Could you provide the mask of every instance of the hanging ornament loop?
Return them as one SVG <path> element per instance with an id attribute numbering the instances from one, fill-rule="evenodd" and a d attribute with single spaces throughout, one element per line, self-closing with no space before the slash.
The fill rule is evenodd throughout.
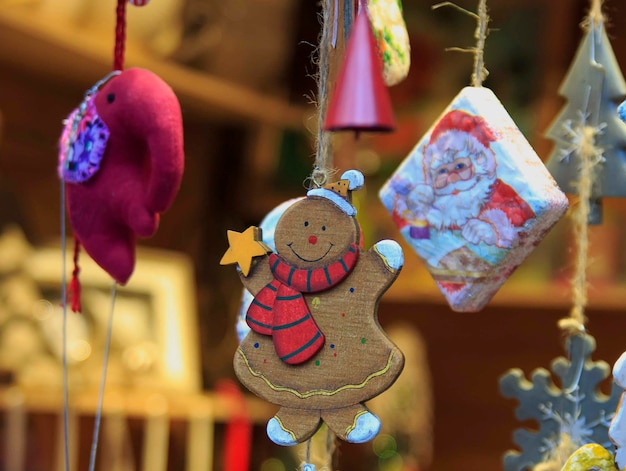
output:
<path id="1" fill-rule="evenodd" d="M 309 179 L 310 184 L 308 185 L 308 189 L 312 189 L 313 187 L 317 188 L 321 188 L 327 183 L 328 179 L 329 172 L 318 166 L 315 166 Z"/>
<path id="2" fill-rule="evenodd" d="M 452 2 L 448 1 L 436 4 L 432 6 L 433 10 L 443 7 L 452 7 L 477 20 L 477 26 L 474 35 L 477 42 L 475 47 L 469 48 L 464 48 L 456 47 L 446 48 L 446 51 L 454 51 L 474 54 L 474 68 L 471 79 L 471 83 L 473 87 L 481 87 L 483 82 L 487 77 L 489 73 L 484 64 L 484 50 L 487 37 L 489 33 L 488 24 L 490 19 L 487 10 L 486 0 L 479 0 L 478 13 L 475 13 L 461 7 Z"/>

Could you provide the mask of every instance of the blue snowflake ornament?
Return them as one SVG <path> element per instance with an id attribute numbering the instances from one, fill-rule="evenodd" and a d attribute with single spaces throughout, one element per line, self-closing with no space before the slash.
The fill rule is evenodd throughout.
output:
<path id="1" fill-rule="evenodd" d="M 504 471 L 520 471 L 531 470 L 536 465 L 545 461 L 559 446 L 561 439 L 564 435 L 568 436 L 574 449 L 589 443 L 597 443 L 607 448 L 611 446 L 608 434 L 608 427 L 618 403 L 622 390 L 613 385 L 610 397 L 599 391 L 598 385 L 610 375 L 610 367 L 605 361 L 591 361 L 591 355 L 596 346 L 595 339 L 588 334 L 573 337 L 568 340 L 566 348 L 570 353 L 571 360 L 561 357 L 556 358 L 551 365 L 551 371 L 560 379 L 561 389 L 554 384 L 551 373 L 543 368 L 537 368 L 532 373 L 529 382 L 520 369 L 511 369 L 500 378 L 500 391 L 504 397 L 517 399 L 519 404 L 515 411 L 517 419 L 521 421 L 533 419 L 539 423 L 539 430 L 533 431 L 523 428 L 514 431 L 513 440 L 521 451 L 511 450 L 507 451 L 504 457 Z"/>

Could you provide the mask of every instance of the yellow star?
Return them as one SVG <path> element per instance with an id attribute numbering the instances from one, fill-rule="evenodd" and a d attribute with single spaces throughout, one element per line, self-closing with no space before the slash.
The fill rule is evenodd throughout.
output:
<path id="1" fill-rule="evenodd" d="M 241 233 L 229 230 L 227 232 L 229 247 L 221 259 L 220 264 L 224 265 L 237 263 L 239 266 L 244 276 L 248 276 L 251 268 L 253 257 L 261 256 L 273 251 L 267 245 L 262 242 L 262 232 L 260 228 L 252 226 Z"/>

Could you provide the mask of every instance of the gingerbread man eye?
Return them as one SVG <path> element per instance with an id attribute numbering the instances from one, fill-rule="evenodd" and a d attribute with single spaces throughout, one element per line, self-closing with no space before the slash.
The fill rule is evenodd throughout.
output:
<path id="1" fill-rule="evenodd" d="M 321 230 L 322 228 L 322 231 L 324 231 L 326 230 L 326 226 L 322 226 Z"/>
<path id="2" fill-rule="evenodd" d="M 309 222 L 307 221 L 304 222 L 304 227 L 308 227 L 309 226 Z"/>
<path id="3" fill-rule="evenodd" d="M 113 93 L 109 93 L 107 96 L 107 102 L 109 103 L 113 103 L 115 100 L 115 94 Z"/>

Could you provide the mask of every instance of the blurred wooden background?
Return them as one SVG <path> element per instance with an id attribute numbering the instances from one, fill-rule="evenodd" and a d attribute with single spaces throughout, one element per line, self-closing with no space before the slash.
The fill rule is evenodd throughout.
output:
<path id="1" fill-rule="evenodd" d="M 315 90 L 311 58 L 319 31 L 316 0 L 194 0 L 163 2 L 162 11 L 155 10 L 152 23 L 138 13 L 131 17 L 127 64 L 151 68 L 172 85 L 182 101 L 185 125 L 186 171 L 181 192 L 171 210 L 163 216 L 159 233 L 143 245 L 182 252 L 194 260 L 203 384 L 209 390 L 219 378 L 232 377 L 231 359 L 237 344 L 234 327 L 241 290 L 234 271 L 217 265 L 226 245 L 226 229 L 242 229 L 257 222 L 277 203 L 299 194 L 313 160 L 311 141 L 315 114 L 307 99 Z M 420 268 L 416 255 L 407 252 L 407 268 L 379 308 L 382 325 L 405 319 L 418 328 L 426 344 L 434 394 L 434 457 L 430 470 L 500 470 L 502 453 L 513 446 L 514 402 L 499 396 L 497 378 L 512 366 L 530 372 L 564 353 L 556 321 L 568 313 L 569 228 L 564 221 L 482 313 L 468 314 L 451 313 Z M 58 240 L 59 218 L 56 144 L 64 117 L 79 103 L 85 90 L 111 69 L 113 36 L 102 23 L 114 10 L 114 0 L 91 2 L 100 6 L 92 11 L 79 2 L 55 2 L 51 0 L 0 0 L 0 109 L 2 116 L 0 151 L 0 224 L 17 222 L 33 244 L 46 244 Z M 380 185 L 461 87 L 469 83 L 472 57 L 444 51 L 445 47 L 473 45 L 474 22 L 451 8 L 431 11 L 429 1 L 403 1 L 413 45 L 411 76 L 391 92 L 400 125 L 396 135 L 366 138 L 356 142 L 339 137 L 337 161 L 343 167 L 364 165 L 372 147 L 378 159 L 367 176 L 368 190 L 359 214 L 374 233 L 397 238 L 375 196 Z M 588 3 L 582 0 L 490 0 L 493 31 L 487 42 L 486 64 L 491 73 L 485 85 L 493 89 L 541 156 L 546 157 L 552 146 L 542 135 L 564 101 L 556 93 L 581 36 L 579 25 Z M 605 226 L 592 230 L 596 241 L 594 281 L 589 312 L 589 330 L 599 343 L 594 358 L 613 363 L 626 346 L 621 327 L 626 324 L 624 278 L 626 262 L 621 250 L 626 205 L 618 201 L 608 203 L 610 215 Z M 610 35 L 619 62 L 626 65 L 626 14 L 618 0 L 606 0 Z M 340 469 L 378 470 L 370 445 L 340 445 Z M 474 10 L 477 2 L 458 0 L 459 5 Z"/>

